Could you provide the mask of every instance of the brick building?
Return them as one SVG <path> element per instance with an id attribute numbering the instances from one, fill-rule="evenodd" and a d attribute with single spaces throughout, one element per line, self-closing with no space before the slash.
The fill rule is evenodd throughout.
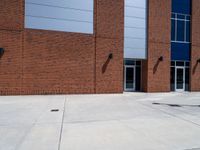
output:
<path id="1" fill-rule="evenodd" d="M 125 91 L 161 92 L 180 91 L 200 91 L 200 14 L 200 0 L 83 0 L 0 0 L 0 95 L 53 94 L 79 94 L 102 93 L 121 93 Z"/>

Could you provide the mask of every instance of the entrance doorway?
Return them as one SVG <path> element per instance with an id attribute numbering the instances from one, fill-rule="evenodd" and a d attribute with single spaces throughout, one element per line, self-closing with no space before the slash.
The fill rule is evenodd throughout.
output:
<path id="1" fill-rule="evenodd" d="M 124 86 L 126 87 L 124 87 L 125 91 L 135 91 L 135 66 L 127 66 L 126 64 L 125 69 L 125 82 Z"/>
<path id="2" fill-rule="evenodd" d="M 189 67 L 190 63 L 189 62 L 179 61 L 172 61 L 171 64 L 171 91 L 181 92 L 185 91 L 189 91 Z"/>
<path id="3" fill-rule="evenodd" d="M 175 76 L 175 91 L 180 92 L 186 91 L 185 90 L 185 68 L 183 67 L 176 67 Z"/>
<path id="4" fill-rule="evenodd" d="M 124 62 L 124 91 L 130 92 L 137 91 L 141 91 L 141 61 L 139 60 L 129 59 L 125 59 Z"/>

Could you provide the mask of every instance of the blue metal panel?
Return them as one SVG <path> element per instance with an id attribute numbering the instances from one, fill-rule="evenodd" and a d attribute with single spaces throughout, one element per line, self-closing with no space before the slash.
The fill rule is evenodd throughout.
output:
<path id="1" fill-rule="evenodd" d="M 178 60 L 189 61 L 190 59 L 190 43 L 180 43 L 172 42 L 171 45 L 171 58 L 173 61 Z"/>
<path id="2" fill-rule="evenodd" d="M 184 14 L 191 14 L 191 0 L 172 0 L 172 12 Z"/>

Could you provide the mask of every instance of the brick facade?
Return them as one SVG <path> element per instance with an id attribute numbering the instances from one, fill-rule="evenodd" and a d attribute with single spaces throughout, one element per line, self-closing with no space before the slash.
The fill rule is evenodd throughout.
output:
<path id="1" fill-rule="evenodd" d="M 96 35 L 96 93 L 118 93 L 123 91 L 123 52 L 124 30 L 124 0 L 98 0 L 97 2 L 97 6 Z M 113 55 L 113 60 L 112 58 L 109 62 L 108 57 L 108 56 L 111 52 Z"/>
<path id="2" fill-rule="evenodd" d="M 19 30 L 23 30 L 24 24 L 24 12 L 23 8 L 24 4 L 23 5 L 23 0 L 1 0 L 0 3 L 0 19 L 1 17 L 0 24 L 0 29 L 3 30 L 15 30 L 13 31 Z"/>
<path id="3" fill-rule="evenodd" d="M 149 8 L 148 15 L 148 53 L 147 60 L 143 62 L 143 69 L 147 69 L 147 71 L 143 71 L 145 75 L 145 77 L 143 74 L 143 90 L 147 92 L 166 92 L 170 91 L 170 52 L 171 30 L 171 20 L 170 22 L 171 14 L 171 0 L 149 0 L 149 5 L 148 3 Z M 163 61 L 158 61 L 161 56 L 163 57 Z"/>
<path id="4" fill-rule="evenodd" d="M 190 82 L 191 87 L 191 91 L 200 91 L 200 63 L 197 63 L 197 60 L 200 59 L 200 25 L 200 18 L 199 20 L 200 12 L 200 0 L 193 0 L 192 3 L 192 31 L 191 36 L 192 40 L 191 49 L 191 75 L 190 79 L 191 83 Z"/>
<path id="5" fill-rule="evenodd" d="M 109 93 L 119 93 L 123 92 L 123 48 L 124 18 L 124 0 L 116 0 L 114 3 L 113 0 L 95 0 L 95 5 L 94 26 L 95 32 L 93 35 L 85 34 L 61 32 L 38 30 L 24 29 L 24 0 L 2 0 L 0 3 L 0 17 L 3 18 L 0 22 L 0 47 L 5 48 L 5 53 L 0 60 L 0 95 L 29 94 L 62 94 Z M 111 52 L 113 55 L 113 59 L 106 61 Z"/>

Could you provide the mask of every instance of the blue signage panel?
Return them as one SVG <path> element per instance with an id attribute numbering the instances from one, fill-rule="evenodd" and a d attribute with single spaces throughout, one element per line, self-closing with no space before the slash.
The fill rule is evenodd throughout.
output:
<path id="1" fill-rule="evenodd" d="M 190 43 L 180 43 L 172 42 L 171 45 L 171 59 L 174 61 L 178 60 L 185 61 L 189 61 L 190 59 Z"/>
<path id="2" fill-rule="evenodd" d="M 172 12 L 184 14 L 191 14 L 191 0 L 172 0 Z"/>

